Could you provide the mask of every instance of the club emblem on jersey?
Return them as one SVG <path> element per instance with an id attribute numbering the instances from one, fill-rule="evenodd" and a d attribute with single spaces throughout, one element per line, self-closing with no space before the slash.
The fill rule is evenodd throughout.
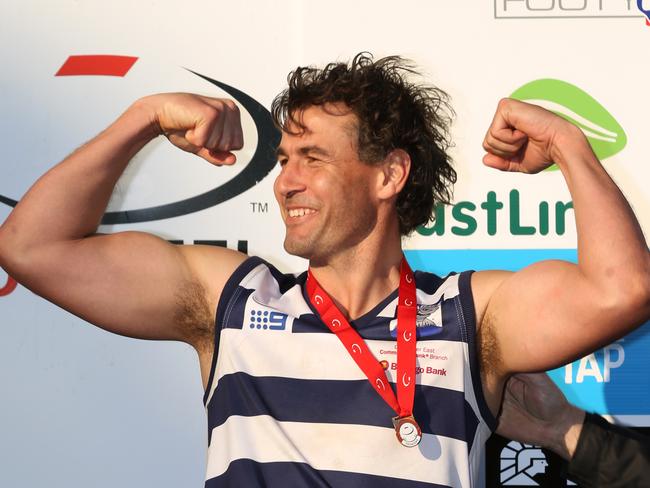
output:
<path id="1" fill-rule="evenodd" d="M 425 328 L 434 327 L 439 329 L 443 327 L 442 320 L 442 309 L 441 307 L 442 301 L 440 301 L 435 304 L 425 305 L 427 304 L 418 305 L 417 310 L 417 319 L 416 325 L 421 333 L 423 333 Z"/>
<path id="2" fill-rule="evenodd" d="M 417 307 L 417 319 L 416 317 L 417 337 L 420 338 L 430 336 L 439 333 L 442 329 L 443 325 L 442 318 L 442 298 L 440 301 L 434 304 L 418 304 Z M 392 319 L 389 326 L 390 333 L 393 338 L 397 338 L 397 319 Z"/>

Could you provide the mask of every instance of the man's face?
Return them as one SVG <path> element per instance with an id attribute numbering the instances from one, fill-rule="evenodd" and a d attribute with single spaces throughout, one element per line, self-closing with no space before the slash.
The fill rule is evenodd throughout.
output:
<path id="1" fill-rule="evenodd" d="M 359 161 L 357 143 L 358 133 L 356 116 L 343 105 L 330 104 L 323 107 L 311 106 L 294 115 L 304 128 L 289 125 L 290 133 L 284 131 L 278 151 L 278 160 L 282 171 L 275 181 L 274 190 L 286 228 L 284 247 L 289 253 L 313 260 L 327 259 L 352 248 L 370 234 L 377 221 L 377 199 L 374 192 L 382 169 Z"/>

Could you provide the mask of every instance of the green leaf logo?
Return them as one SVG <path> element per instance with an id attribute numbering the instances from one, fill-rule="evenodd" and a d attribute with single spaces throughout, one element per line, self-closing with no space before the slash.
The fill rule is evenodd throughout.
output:
<path id="1" fill-rule="evenodd" d="M 622 127 L 602 105 L 587 93 L 572 84 L 557 79 L 541 79 L 527 83 L 512 93 L 510 97 L 542 106 L 578 126 L 584 133 L 588 139 L 597 157 L 603 160 L 619 152 L 626 146 L 627 137 Z M 557 166 L 553 165 L 549 170 L 558 170 Z"/>

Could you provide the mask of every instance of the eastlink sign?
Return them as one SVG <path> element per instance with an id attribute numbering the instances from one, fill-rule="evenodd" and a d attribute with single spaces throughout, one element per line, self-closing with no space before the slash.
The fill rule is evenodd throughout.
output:
<path id="1" fill-rule="evenodd" d="M 494 17 L 498 19 L 507 18 L 625 18 L 643 17 L 644 0 L 494 0 Z"/>

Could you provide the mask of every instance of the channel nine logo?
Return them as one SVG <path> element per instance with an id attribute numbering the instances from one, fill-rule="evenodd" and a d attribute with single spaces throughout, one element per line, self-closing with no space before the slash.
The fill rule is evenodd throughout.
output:
<path id="1" fill-rule="evenodd" d="M 463 238 L 483 231 L 487 236 L 506 235 L 516 236 L 549 235 L 561 236 L 565 234 L 568 225 L 573 225 L 573 202 L 558 200 L 532 202 L 537 211 L 525 211 L 521 208 L 531 208 L 531 202 L 517 188 L 504 191 L 487 190 L 481 201 L 459 201 L 452 205 L 438 204 L 434 210 L 434 221 L 429 225 L 419 227 L 416 233 L 425 236 L 452 234 Z M 544 107 L 572 123 L 581 129 L 598 159 L 603 161 L 617 154 L 624 149 L 627 143 L 627 137 L 623 128 L 601 103 L 580 88 L 563 80 L 551 79 L 539 79 L 525 84 L 514 91 L 509 97 Z M 558 173 L 557 165 L 553 165 L 543 173 Z"/>
<path id="2" fill-rule="evenodd" d="M 584 19 L 595 18 L 610 18 L 614 19 L 635 18 L 645 18 L 646 25 L 650 25 L 650 2 L 646 0 L 494 0 L 494 19 L 541 19 L 574 18 Z"/>

